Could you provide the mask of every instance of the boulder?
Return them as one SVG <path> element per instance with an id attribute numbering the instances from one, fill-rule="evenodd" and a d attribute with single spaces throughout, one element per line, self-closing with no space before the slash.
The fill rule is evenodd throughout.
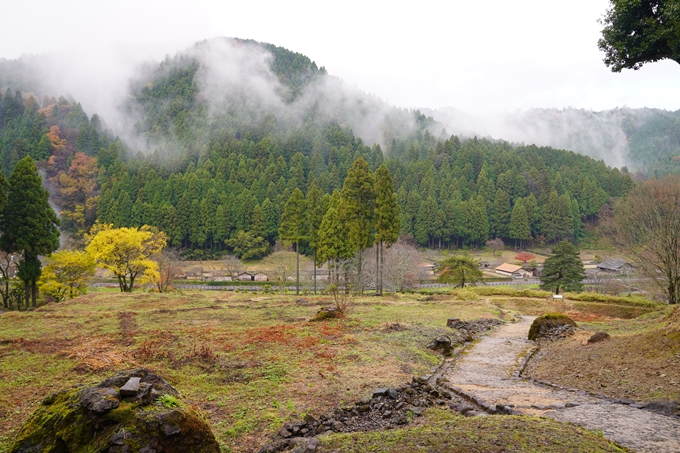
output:
<path id="1" fill-rule="evenodd" d="M 426 346 L 430 349 L 441 352 L 445 356 L 450 356 L 452 352 L 453 347 L 452 346 L 452 342 L 451 338 L 445 335 L 443 335 L 438 337 Z"/>
<path id="2" fill-rule="evenodd" d="M 578 326 L 572 319 L 565 315 L 560 313 L 549 313 L 535 319 L 532 324 L 529 331 L 528 339 L 534 341 L 541 339 L 556 340 L 574 334 L 574 329 Z"/>
<path id="3" fill-rule="evenodd" d="M 610 335 L 605 332 L 601 331 L 597 332 L 588 339 L 588 344 L 590 344 L 604 341 L 610 339 Z"/>
<path id="4" fill-rule="evenodd" d="M 315 321 L 322 321 L 328 319 L 332 319 L 340 316 L 341 312 L 335 307 L 330 306 L 328 307 L 324 307 L 319 310 L 316 315 L 312 320 Z"/>
<path id="5" fill-rule="evenodd" d="M 205 417 L 197 408 L 189 405 L 172 386 L 160 377 L 142 368 L 121 372 L 93 387 L 78 386 L 48 396 L 22 427 L 9 453 L 54 452 L 159 453 L 177 453 L 189 451 L 199 453 L 219 453 L 220 449 Z"/>

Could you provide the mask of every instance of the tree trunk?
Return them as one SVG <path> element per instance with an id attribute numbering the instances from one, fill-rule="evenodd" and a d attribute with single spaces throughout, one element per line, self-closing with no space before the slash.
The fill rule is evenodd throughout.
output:
<path id="1" fill-rule="evenodd" d="M 314 288 L 314 295 L 316 295 L 317 291 L 317 274 L 316 255 L 316 248 L 314 251 L 313 260 L 314 258 L 313 267 L 314 265 L 313 270 Z"/>
<path id="2" fill-rule="evenodd" d="M 27 309 L 29 308 L 30 292 L 30 285 L 28 281 L 26 281 L 25 283 L 24 281 L 25 308 Z"/>
<path id="3" fill-rule="evenodd" d="M 299 295 L 300 280 L 299 279 L 299 242 L 296 242 L 296 295 Z"/>
<path id="4" fill-rule="evenodd" d="M 383 285 L 384 277 L 383 273 L 384 269 L 384 253 L 383 244 L 381 240 L 380 247 L 380 258 L 381 262 L 380 267 L 380 296 L 384 295 L 383 294 Z"/>
<path id="5" fill-rule="evenodd" d="M 359 249 L 358 264 L 358 272 L 357 285 L 358 283 L 357 294 L 360 296 L 364 295 L 363 294 L 363 285 L 362 264 L 363 252 L 361 248 Z"/>
<path id="6" fill-rule="evenodd" d="M 380 294 L 380 273 L 381 273 L 379 257 L 380 255 L 380 248 L 379 244 L 376 244 L 376 266 L 375 287 L 375 292 L 376 294 Z M 381 245 L 382 241 L 380 241 Z"/>
<path id="7" fill-rule="evenodd" d="M 38 292 L 36 280 L 32 280 L 32 304 L 34 308 L 37 308 L 37 294 Z"/>

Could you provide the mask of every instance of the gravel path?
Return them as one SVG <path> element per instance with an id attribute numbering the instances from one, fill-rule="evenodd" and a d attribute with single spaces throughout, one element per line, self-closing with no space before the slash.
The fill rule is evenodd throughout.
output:
<path id="1" fill-rule="evenodd" d="M 513 377 L 513 372 L 519 368 L 522 357 L 531 349 L 532 344 L 526 340 L 533 317 L 523 317 L 520 322 L 504 325 L 490 335 L 482 338 L 479 343 L 466 353 L 445 376 L 451 385 L 495 404 L 509 404 L 526 414 L 551 417 L 557 420 L 575 423 L 591 430 L 599 430 L 610 440 L 638 452 L 680 452 L 680 420 L 624 405 L 611 403 L 588 395 L 584 392 L 559 390 L 541 386 Z"/>

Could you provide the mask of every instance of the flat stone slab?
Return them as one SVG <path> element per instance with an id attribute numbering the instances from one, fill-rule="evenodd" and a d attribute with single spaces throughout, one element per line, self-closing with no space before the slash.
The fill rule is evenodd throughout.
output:
<path id="1" fill-rule="evenodd" d="M 140 377 L 131 377 L 124 386 L 120 388 L 120 395 L 124 397 L 125 396 L 132 396 L 136 395 L 140 387 L 140 383 L 141 379 Z"/>

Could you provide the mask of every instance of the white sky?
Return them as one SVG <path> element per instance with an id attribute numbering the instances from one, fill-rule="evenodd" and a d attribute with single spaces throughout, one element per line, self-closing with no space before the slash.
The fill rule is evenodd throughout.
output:
<path id="1" fill-rule="evenodd" d="M 103 2 L 76 0 L 26 0 L 7 2 L 2 7 L 3 24 L 0 28 L 0 57 L 16 58 L 25 53 L 41 53 L 55 50 L 75 52 L 90 63 L 94 75 L 117 70 L 142 57 L 162 58 L 203 39 L 219 36 L 249 38 L 278 45 L 306 55 L 343 80 L 400 107 L 452 107 L 472 113 L 489 113 L 536 107 L 572 107 L 600 110 L 623 106 L 680 109 L 680 65 L 667 61 L 644 66 L 642 70 L 614 74 L 602 62 L 603 54 L 596 48 L 601 26 L 597 21 L 607 9 L 608 0 L 574 0 L 556 3 L 543 0 L 437 1 L 401 2 L 348 0 L 340 2 L 298 1 L 120 0 Z"/>

